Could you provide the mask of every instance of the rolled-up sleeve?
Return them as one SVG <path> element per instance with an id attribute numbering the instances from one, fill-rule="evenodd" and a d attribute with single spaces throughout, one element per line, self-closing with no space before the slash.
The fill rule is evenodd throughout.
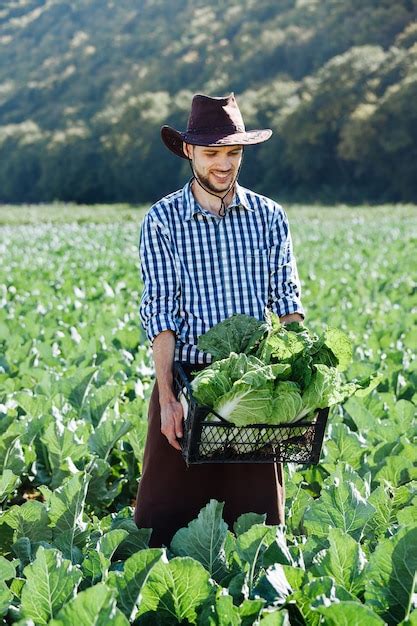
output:
<path id="1" fill-rule="evenodd" d="M 143 291 L 139 311 L 142 324 L 151 343 L 159 333 L 165 330 L 172 330 L 177 336 L 178 330 L 176 321 L 179 308 L 179 298 L 180 288 L 177 276 L 171 243 L 166 230 L 164 226 L 147 214 L 144 219 L 140 233 L 139 248 L 141 271 L 143 282 Z"/>
<path id="2" fill-rule="evenodd" d="M 301 301 L 301 288 L 298 274 L 296 261 L 294 256 L 291 235 L 287 217 L 285 211 L 278 205 L 277 210 L 270 232 L 270 283 L 268 308 L 281 317 L 288 314 L 295 313 L 299 313 L 304 316 L 304 311 Z"/>

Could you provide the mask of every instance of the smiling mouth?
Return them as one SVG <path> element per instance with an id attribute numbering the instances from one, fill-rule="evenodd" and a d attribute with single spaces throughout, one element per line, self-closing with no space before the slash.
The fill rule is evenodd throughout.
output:
<path id="1" fill-rule="evenodd" d="M 224 182 L 230 177 L 231 173 L 221 174 L 214 172 L 213 173 L 214 177 L 219 180 L 219 181 Z"/>

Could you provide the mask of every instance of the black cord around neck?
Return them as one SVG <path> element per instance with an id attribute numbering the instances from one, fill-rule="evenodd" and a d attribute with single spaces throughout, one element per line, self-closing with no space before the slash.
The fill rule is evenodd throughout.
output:
<path id="1" fill-rule="evenodd" d="M 193 175 L 193 179 L 198 183 L 203 190 L 211 195 L 216 197 L 221 200 L 221 205 L 219 211 L 219 216 L 223 218 L 226 214 L 226 208 L 225 199 L 228 194 L 235 184 L 239 175 L 242 163 L 242 160 L 235 177 L 224 195 L 220 196 L 214 193 L 207 189 L 199 179 L 195 172 L 193 166 L 192 161 L 189 157 L 188 160 Z M 243 154 L 242 159 L 243 161 Z"/>

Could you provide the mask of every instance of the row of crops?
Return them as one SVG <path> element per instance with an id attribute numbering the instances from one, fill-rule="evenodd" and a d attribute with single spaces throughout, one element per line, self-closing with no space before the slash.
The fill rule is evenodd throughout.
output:
<path id="1" fill-rule="evenodd" d="M 1 226 L 0 260 L 0 624 L 51 625 L 199 624 L 212 626 L 341 625 L 417 624 L 417 297 L 415 255 L 417 217 L 412 206 L 380 209 L 302 209 L 289 211 L 309 325 L 319 331 L 326 323 L 348 332 L 355 346 L 354 362 L 346 375 L 359 378 L 380 370 L 384 378 L 368 397 L 356 397 L 332 411 L 319 466 L 286 465 L 286 527 L 267 526 L 262 515 L 246 513 L 229 529 L 222 518 L 222 503 L 212 500 L 187 528 L 179 530 L 168 549 L 147 548 L 151 530 L 135 528 L 132 515 L 146 434 L 147 403 L 153 385 L 152 355 L 138 323 L 139 282 L 137 252 L 139 213 L 136 221 L 49 224 L 36 221 L 36 209 L 32 209 L 30 223 Z"/>

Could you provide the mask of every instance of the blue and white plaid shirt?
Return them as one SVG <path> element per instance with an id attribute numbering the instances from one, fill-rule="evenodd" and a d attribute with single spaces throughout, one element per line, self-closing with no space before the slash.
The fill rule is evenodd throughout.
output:
<path id="1" fill-rule="evenodd" d="M 242 313 L 264 320 L 266 307 L 280 316 L 296 312 L 304 314 L 300 299 L 300 287 L 287 218 L 284 209 L 278 204 L 237 184 L 235 196 L 224 217 L 218 217 L 200 207 L 193 197 L 190 180 L 183 188 L 165 197 L 150 208 L 142 223 L 139 248 L 144 289 L 140 305 L 140 318 L 151 343 L 159 333 L 170 328 L 177 336 L 175 360 L 192 363 L 211 363 L 211 355 L 198 350 L 196 346 L 199 337 L 216 324 L 235 313 Z"/>

